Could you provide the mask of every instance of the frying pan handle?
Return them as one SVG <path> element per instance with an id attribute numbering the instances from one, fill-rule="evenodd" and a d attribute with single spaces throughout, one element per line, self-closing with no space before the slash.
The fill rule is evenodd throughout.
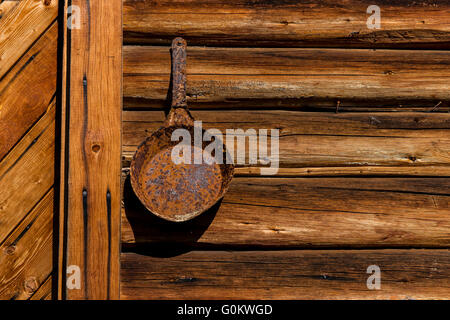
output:
<path id="1" fill-rule="evenodd" d="M 172 42 L 171 50 L 172 58 L 172 107 L 178 107 L 187 108 L 186 95 L 186 47 L 187 45 L 185 40 L 177 36 Z"/>
<path id="2" fill-rule="evenodd" d="M 172 41 L 171 51 L 172 57 L 172 97 L 171 110 L 166 121 L 166 125 L 172 126 L 177 125 L 177 126 L 182 125 L 192 126 L 194 121 L 188 110 L 186 98 L 186 49 L 187 45 L 185 39 L 178 37 Z"/>

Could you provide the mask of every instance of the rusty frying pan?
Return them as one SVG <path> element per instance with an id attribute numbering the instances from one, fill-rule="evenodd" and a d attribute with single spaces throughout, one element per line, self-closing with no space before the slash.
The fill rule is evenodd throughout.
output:
<path id="1" fill-rule="evenodd" d="M 203 152 L 208 142 L 202 142 L 202 150 L 194 146 L 194 120 L 188 110 L 186 99 L 186 41 L 181 38 L 175 38 L 172 43 L 172 101 L 171 108 L 164 125 L 145 140 L 138 148 L 132 160 L 130 170 L 131 184 L 135 193 L 145 207 L 156 216 L 174 222 L 181 222 L 189 220 L 208 210 L 224 196 L 232 179 L 234 172 L 234 164 L 220 164 L 213 161 L 201 161 L 201 164 L 195 164 L 193 160 L 195 152 Z M 178 129 L 185 129 L 190 133 L 192 150 L 191 164 L 185 163 L 176 164 L 172 159 L 172 151 L 179 141 L 171 141 L 172 133 Z M 223 146 L 223 159 L 227 159 L 225 146 Z"/>

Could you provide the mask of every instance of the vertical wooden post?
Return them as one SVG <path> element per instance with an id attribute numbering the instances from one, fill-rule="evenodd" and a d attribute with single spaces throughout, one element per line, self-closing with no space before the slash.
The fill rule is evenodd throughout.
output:
<path id="1" fill-rule="evenodd" d="M 120 213 L 121 127 L 122 93 L 122 0 L 65 0 L 65 22 L 73 18 L 71 28 L 65 27 L 63 70 L 62 124 L 60 210 L 59 289 L 58 296 L 62 299 L 119 299 Z M 72 8 L 71 14 L 66 12 L 68 7 Z"/>

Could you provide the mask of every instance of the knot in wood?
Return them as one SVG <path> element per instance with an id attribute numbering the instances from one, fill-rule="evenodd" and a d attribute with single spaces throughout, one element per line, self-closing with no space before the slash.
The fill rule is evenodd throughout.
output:
<path id="1" fill-rule="evenodd" d="M 28 277 L 24 282 L 24 290 L 27 294 L 31 294 L 35 292 L 38 289 L 39 285 L 37 279 L 34 277 Z"/>
<path id="2" fill-rule="evenodd" d="M 9 245 L 11 246 L 6 247 L 4 251 L 6 255 L 13 255 L 15 253 L 16 247 L 13 245 Z"/>

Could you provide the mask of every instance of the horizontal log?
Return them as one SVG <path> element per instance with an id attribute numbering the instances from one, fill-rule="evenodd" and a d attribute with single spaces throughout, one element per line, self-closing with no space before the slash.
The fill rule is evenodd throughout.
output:
<path id="1" fill-rule="evenodd" d="M 362 0 L 324 0 L 320 1 L 276 0 L 269 1 L 257 0 L 207 0 L 164 0 L 160 1 L 142 0 L 124 0 L 124 42 L 129 43 L 169 44 L 171 39 L 177 36 L 184 36 L 191 44 L 221 46 L 246 46 L 345 47 L 382 48 L 450 48 L 450 24 L 448 20 L 450 13 L 450 3 L 445 0 L 426 0 L 417 2 L 402 0 Z M 368 29 L 368 18 L 373 14 L 366 12 L 371 5 L 379 5 L 381 17 L 380 29 Z"/>
<path id="2" fill-rule="evenodd" d="M 7 235 L 18 225 L 42 197 L 47 193 L 54 183 L 55 127 L 55 103 L 53 103 L 41 118 L 5 157 L 0 163 L 0 241 L 4 240 Z"/>
<path id="3" fill-rule="evenodd" d="M 448 247 L 450 243 L 449 195 L 450 178 L 241 178 L 235 177 L 226 195 L 221 203 L 192 221 L 181 224 L 170 223 L 155 217 L 144 208 L 134 194 L 128 178 L 124 182 L 124 191 L 122 217 L 122 243 L 128 247 L 143 244 L 174 243 L 197 247 L 230 247 L 234 246 L 297 247 Z"/>
<path id="4" fill-rule="evenodd" d="M 134 253 L 122 253 L 121 299 L 262 299 L 447 299 L 450 294 L 450 288 L 448 280 L 450 276 L 450 252 L 446 250 L 353 250 L 295 251 L 195 251 L 173 256 L 158 257 L 158 253 L 144 252 L 145 255 Z M 381 285 L 380 290 L 370 290 L 367 286 L 368 279 L 372 272 L 367 272 L 368 267 L 374 265 L 380 267 Z"/>
<path id="5" fill-rule="evenodd" d="M 398 166 L 394 167 L 382 166 L 359 166 L 355 167 L 328 167 L 306 168 L 279 168 L 276 174 L 277 177 L 303 177 L 307 176 L 314 177 L 328 177 L 332 176 L 336 177 L 353 176 L 379 176 L 400 177 L 404 176 L 429 177 L 446 177 L 450 176 L 450 167 L 446 166 L 406 166 L 402 167 Z M 262 174 L 260 168 L 256 167 L 237 167 L 235 170 L 235 176 L 254 177 L 260 177 Z"/>
<path id="6" fill-rule="evenodd" d="M 52 270 L 52 255 L 53 207 L 54 203 L 53 190 L 50 190 L 12 233 L 0 246 L 0 284 L 0 299 L 4 300 L 6 299 L 21 300 L 30 298 L 47 280 Z"/>
<path id="7" fill-rule="evenodd" d="M 5 77 L 0 80 L 0 161 L 5 155 L 29 129 L 45 112 L 51 103 L 55 95 L 56 89 L 57 67 L 57 47 L 58 27 L 56 22 L 52 27 L 41 37 L 15 65 Z"/>
<path id="8" fill-rule="evenodd" d="M 210 48 L 188 47 L 187 70 L 187 87 L 188 101 L 191 108 L 243 108 L 247 109 L 274 108 L 325 108 L 344 111 L 348 108 L 366 107 L 379 108 L 392 107 L 396 109 L 448 111 L 450 98 L 449 65 L 450 51 L 375 50 L 356 49 L 352 50 L 333 49 L 257 48 Z M 160 109 L 166 105 L 170 76 L 170 56 L 168 47 L 124 46 L 124 88 L 125 108 L 145 108 Z"/>
<path id="9" fill-rule="evenodd" d="M 204 129 L 218 128 L 225 135 L 227 129 L 256 129 L 279 129 L 279 159 L 281 168 L 305 168 L 299 175 L 312 174 L 332 174 L 337 170 L 328 168 L 323 171 L 315 171 L 308 168 L 327 167 L 362 167 L 339 173 L 352 175 L 371 174 L 391 174 L 404 175 L 410 173 L 416 175 L 450 175 L 450 164 L 448 156 L 450 149 L 449 131 L 450 127 L 450 113 L 335 113 L 284 111 L 252 111 L 223 110 L 219 111 L 192 111 L 193 116 L 201 121 Z M 164 118 L 163 111 L 123 111 L 123 165 L 128 166 L 137 146 L 162 125 Z M 245 175 L 255 174 L 256 168 L 249 168 L 248 159 L 245 165 L 241 165 L 237 173 Z M 417 167 L 431 166 L 436 168 L 421 171 Z M 241 146 L 248 156 L 248 139 L 245 146 Z M 391 167 L 401 167 L 397 172 Z M 299 171 L 292 169 L 289 175 Z M 280 175 L 287 171 L 280 170 Z M 271 154 L 269 138 L 269 155 Z M 370 167 L 378 167 L 371 171 Z"/>

